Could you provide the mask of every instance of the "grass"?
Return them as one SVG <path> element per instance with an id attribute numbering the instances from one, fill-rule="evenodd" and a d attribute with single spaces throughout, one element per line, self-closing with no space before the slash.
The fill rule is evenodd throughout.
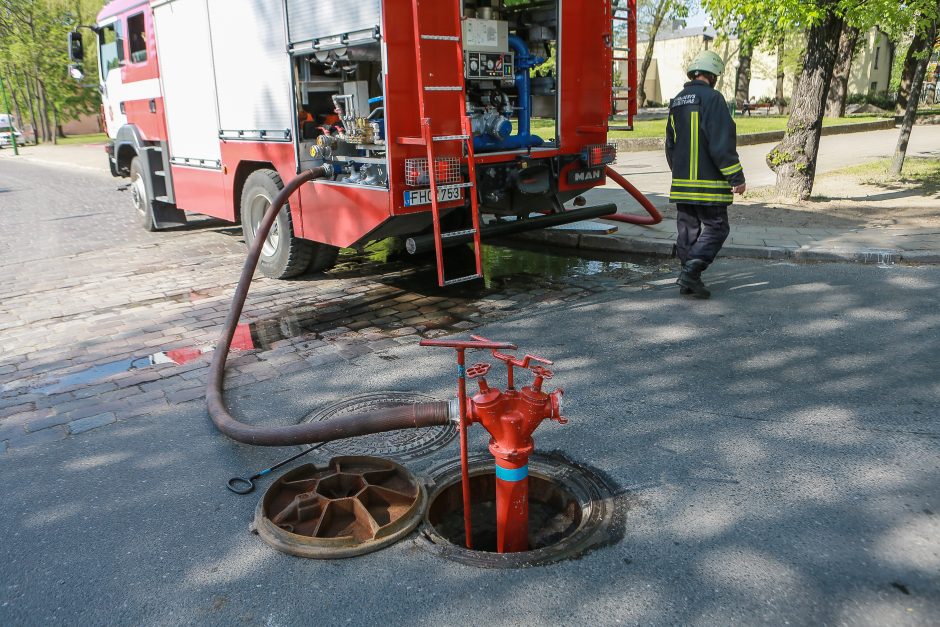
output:
<path id="1" fill-rule="evenodd" d="M 824 177 L 843 176 L 849 176 L 856 177 L 860 183 L 880 186 L 890 188 L 896 188 L 900 186 L 913 187 L 922 193 L 931 195 L 940 192 L 940 158 L 920 157 L 908 157 L 905 162 L 900 179 L 892 177 L 888 172 L 891 162 L 890 158 L 857 165 L 826 173 Z"/>
<path id="2" fill-rule="evenodd" d="M 106 143 L 108 140 L 108 136 L 103 133 L 94 133 L 96 134 L 78 135 L 74 135 L 58 139 L 57 144 L 60 145 L 81 145 Z"/>
<path id="3" fill-rule="evenodd" d="M 773 131 L 785 130 L 788 120 L 787 116 L 775 116 L 756 115 L 745 117 L 736 117 L 738 135 Z M 641 120 L 634 123 L 634 131 L 614 131 L 609 134 L 610 139 L 629 138 L 647 138 L 664 136 L 666 120 Z M 532 119 L 532 126 L 533 132 L 547 139 L 554 136 L 554 125 L 551 121 L 543 119 Z M 882 119 L 875 116 L 858 117 L 834 119 L 824 118 L 824 126 L 832 126 L 842 124 L 854 124 L 875 121 Z"/>

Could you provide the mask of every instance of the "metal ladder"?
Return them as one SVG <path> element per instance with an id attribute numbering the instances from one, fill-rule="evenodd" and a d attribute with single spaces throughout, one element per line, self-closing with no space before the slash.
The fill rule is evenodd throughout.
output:
<path id="1" fill-rule="evenodd" d="M 479 209 L 476 185 L 472 124 L 466 113 L 465 99 L 464 56 L 462 44 L 462 13 L 459 0 L 444 1 L 440 0 L 412 0 L 419 96 L 422 138 L 401 138 L 400 143 L 425 145 L 427 150 L 431 205 L 439 286 L 444 287 L 483 278 L 482 270 Z M 472 229 L 442 233 L 439 194 L 450 189 L 466 189 L 471 201 Z M 473 245 L 475 261 L 475 274 L 449 279 L 445 277 L 443 252 L 445 239 L 473 234 Z M 463 145 L 461 160 L 465 160 L 469 181 L 442 185 L 438 181 L 438 159 L 435 144 L 457 142 Z M 453 46 L 457 63 L 448 66 L 454 74 L 435 75 L 434 84 L 430 84 L 431 76 L 425 71 L 425 54 L 435 54 L 424 47 L 436 48 L 443 46 Z M 452 32 L 422 33 L 422 4 L 428 4 L 424 11 L 433 12 L 438 18 L 449 10 L 453 13 Z M 461 134 L 447 134 L 441 131 L 441 124 L 435 124 L 455 113 L 461 118 Z"/>
<path id="2" fill-rule="evenodd" d="M 637 48 L 636 0 L 628 0 L 627 7 L 611 5 L 612 29 L 612 62 L 614 72 L 616 75 L 616 64 L 624 61 L 627 65 L 626 75 L 629 80 L 626 97 L 619 95 L 620 90 L 612 83 L 613 88 L 612 99 L 612 112 L 616 110 L 616 103 L 623 101 L 628 102 L 628 126 L 609 126 L 608 131 L 633 131 L 633 119 L 637 112 L 637 102 L 638 92 L 635 80 L 637 65 L 636 46 Z M 618 31 L 618 23 L 627 25 L 627 46 L 617 46 Z"/>

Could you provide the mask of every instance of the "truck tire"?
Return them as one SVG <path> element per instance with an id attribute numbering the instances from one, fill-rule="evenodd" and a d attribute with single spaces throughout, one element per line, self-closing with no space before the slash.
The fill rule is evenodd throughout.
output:
<path id="1" fill-rule="evenodd" d="M 153 212 L 152 201 L 148 193 L 140 158 L 135 156 L 131 161 L 130 170 L 130 189 L 134 206 L 137 213 L 139 222 L 146 231 L 153 232 L 159 230 L 156 225 Z"/>
<path id="2" fill-rule="evenodd" d="M 282 207 L 262 249 L 259 264 L 259 268 L 264 276 L 277 279 L 285 279 L 300 275 L 315 265 L 322 265 L 329 262 L 329 251 L 332 247 L 295 237 L 289 203 Z M 246 244 L 250 246 L 255 238 L 255 234 L 262 218 L 276 196 L 283 187 L 283 182 L 275 170 L 263 169 L 251 173 L 245 181 L 240 204 L 241 221 Z"/>

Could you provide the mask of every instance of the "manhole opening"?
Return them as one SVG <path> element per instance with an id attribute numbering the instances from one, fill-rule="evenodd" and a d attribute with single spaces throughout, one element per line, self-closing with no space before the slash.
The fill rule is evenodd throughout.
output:
<path id="1" fill-rule="evenodd" d="M 601 472 L 572 461 L 562 454 L 557 452 L 549 454 L 537 453 L 529 459 L 529 551 L 501 554 L 496 552 L 495 487 L 495 471 L 492 457 L 485 454 L 474 454 L 469 461 L 470 472 L 473 551 L 465 548 L 460 464 L 458 460 L 448 461 L 429 472 L 433 485 L 419 543 L 424 548 L 444 558 L 480 568 L 521 568 L 543 565 L 578 557 L 591 550 L 616 543 L 624 537 L 629 500 L 626 494 Z"/>
<path id="2" fill-rule="evenodd" d="M 541 477 L 529 476 L 529 542 L 530 550 L 542 549 L 556 544 L 578 529 L 582 521 L 582 509 L 575 495 L 559 484 Z M 495 552 L 497 535 L 495 494 L 496 486 L 495 473 L 491 471 L 472 476 L 470 481 L 472 498 L 471 505 L 473 549 L 480 552 Z M 465 539 L 462 487 L 459 481 L 437 493 L 429 508 L 428 521 L 442 537 L 453 544 L 463 546 Z"/>

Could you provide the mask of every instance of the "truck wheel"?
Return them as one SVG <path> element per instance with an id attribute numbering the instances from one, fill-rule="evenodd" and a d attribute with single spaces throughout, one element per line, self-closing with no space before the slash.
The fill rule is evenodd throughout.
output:
<path id="1" fill-rule="evenodd" d="M 311 267 L 311 262 L 321 257 L 323 245 L 299 238 L 294 235 L 289 202 L 280 211 L 262 248 L 259 267 L 263 275 L 270 278 L 283 279 L 293 277 L 303 273 Z M 245 182 L 241 200 L 240 211 L 244 236 L 247 245 L 251 245 L 261 221 L 275 197 L 284 186 L 280 177 L 274 170 L 263 169 L 251 173 Z"/>
<path id="2" fill-rule="evenodd" d="M 146 231 L 153 232 L 158 231 L 153 214 L 152 200 L 149 196 L 143 176 L 143 170 L 139 157 L 134 157 L 131 162 L 130 169 L 130 189 L 134 206 L 140 223 Z"/>

